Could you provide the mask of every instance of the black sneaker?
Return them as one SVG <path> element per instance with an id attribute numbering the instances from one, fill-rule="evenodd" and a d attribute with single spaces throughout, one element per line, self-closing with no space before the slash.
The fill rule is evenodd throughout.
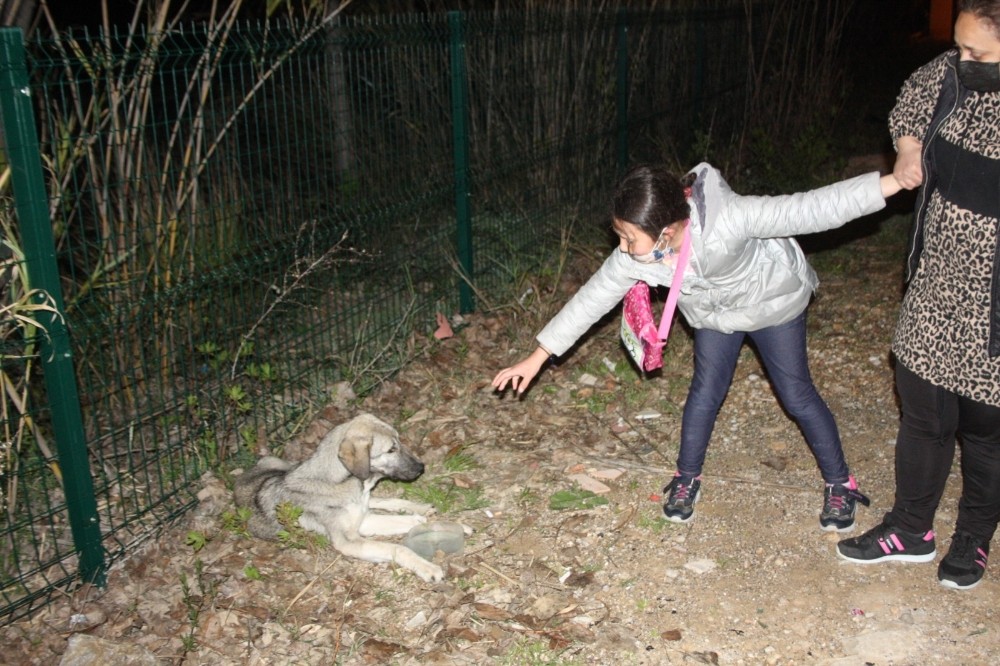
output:
<path id="1" fill-rule="evenodd" d="M 882 523 L 860 536 L 840 541 L 837 546 L 838 555 L 845 560 L 857 563 L 874 563 L 890 561 L 915 562 L 928 562 L 934 559 L 936 552 L 933 529 L 921 534 L 910 533 L 889 524 L 889 513 Z"/>
<path id="2" fill-rule="evenodd" d="M 670 521 L 680 523 L 687 523 L 693 516 L 694 505 L 699 497 L 701 476 L 695 477 L 682 476 L 678 473 L 662 491 L 669 496 L 663 506 L 663 514 Z"/>
<path id="3" fill-rule="evenodd" d="M 821 529 L 828 531 L 847 532 L 853 530 L 855 522 L 856 503 L 860 502 L 865 506 L 870 506 L 870 499 L 858 491 L 858 485 L 852 474 L 846 483 L 826 484 L 824 495 L 824 504 L 820 516 Z"/>
<path id="4" fill-rule="evenodd" d="M 966 532 L 957 532 L 953 535 L 948 553 L 941 561 L 938 568 L 938 578 L 941 585 L 953 589 L 965 590 L 973 588 L 978 585 L 984 574 L 988 559 L 989 547 L 989 542 Z"/>

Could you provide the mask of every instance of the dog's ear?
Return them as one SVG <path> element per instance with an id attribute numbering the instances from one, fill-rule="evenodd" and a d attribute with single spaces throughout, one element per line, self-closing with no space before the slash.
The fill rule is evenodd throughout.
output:
<path id="1" fill-rule="evenodd" d="M 370 463 L 370 457 L 372 441 L 370 433 L 358 432 L 352 428 L 343 441 L 339 449 L 339 459 L 353 476 L 360 479 L 367 479 L 371 476 Z"/>

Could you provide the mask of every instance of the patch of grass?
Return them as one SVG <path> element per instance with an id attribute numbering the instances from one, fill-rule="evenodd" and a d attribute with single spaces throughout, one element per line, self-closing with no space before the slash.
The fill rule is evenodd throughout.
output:
<path id="1" fill-rule="evenodd" d="M 461 591 L 465 592 L 478 590 L 484 587 L 485 582 L 479 575 L 471 578 L 456 578 L 453 582 Z"/>
<path id="2" fill-rule="evenodd" d="M 382 606 L 388 603 L 394 602 L 396 598 L 395 593 L 391 590 L 381 589 L 375 592 L 374 599 L 377 605 Z"/>
<path id="3" fill-rule="evenodd" d="M 424 479 L 405 486 L 403 490 L 403 498 L 432 505 L 439 514 L 470 510 L 486 507 L 490 503 L 483 497 L 481 488 L 462 488 L 458 486 L 448 477 L 438 477 L 424 481 Z"/>
<path id="4" fill-rule="evenodd" d="M 617 393 L 606 391 L 601 391 L 594 389 L 588 389 L 594 391 L 581 399 L 583 404 L 590 413 L 597 415 L 602 415 L 607 413 L 607 407 L 619 399 Z"/>
<path id="5" fill-rule="evenodd" d="M 533 490 L 529 488 L 522 488 L 518 494 L 517 505 L 524 506 L 536 503 L 540 498 L 538 494 Z"/>
<path id="6" fill-rule="evenodd" d="M 642 529 L 648 530 L 655 534 L 661 534 L 664 530 L 669 528 L 673 523 L 667 520 L 661 515 L 651 516 L 645 512 L 641 512 L 637 519 L 637 525 Z M 657 514 L 661 513 L 657 510 Z"/>
<path id="7" fill-rule="evenodd" d="M 542 664 L 560 666 L 582 666 L 583 662 L 570 658 L 563 658 L 561 651 L 551 650 L 543 641 L 525 638 L 516 642 L 504 656 L 499 659 L 496 663 L 508 666 L 534 666 Z"/>
<path id="8" fill-rule="evenodd" d="M 478 468 L 479 465 L 471 454 L 466 453 L 464 449 L 458 449 L 445 457 L 442 464 L 445 470 L 450 473 L 454 473 L 467 472 Z"/>

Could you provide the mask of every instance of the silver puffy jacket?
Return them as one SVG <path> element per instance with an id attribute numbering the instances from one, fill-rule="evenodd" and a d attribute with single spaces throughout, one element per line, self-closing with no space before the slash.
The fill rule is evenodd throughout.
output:
<path id="1" fill-rule="evenodd" d="M 826 231 L 885 207 L 877 171 L 803 193 L 775 196 L 745 196 L 734 193 L 716 168 L 702 162 L 691 171 L 697 175 L 691 198 L 691 260 L 682 282 L 678 306 L 690 326 L 723 332 L 752 331 L 789 322 L 805 309 L 819 281 L 792 235 Z M 622 299 L 638 279 L 653 285 L 670 285 L 674 268 L 660 264 L 641 264 L 616 248 L 600 268 L 536 337 L 540 345 L 555 355 L 562 355 L 598 320 Z"/>

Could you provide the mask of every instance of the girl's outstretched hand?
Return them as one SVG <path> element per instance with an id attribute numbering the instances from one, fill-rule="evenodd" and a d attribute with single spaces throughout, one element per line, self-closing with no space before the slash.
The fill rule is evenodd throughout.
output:
<path id="1" fill-rule="evenodd" d="M 513 390 L 520 395 L 530 384 L 550 355 L 548 351 L 539 346 L 532 354 L 518 363 L 499 372 L 491 382 L 496 391 L 503 391 L 509 382 Z"/>
<path id="2" fill-rule="evenodd" d="M 920 186 L 923 181 L 922 161 L 921 157 L 922 143 L 914 137 L 904 136 L 897 139 L 897 154 L 893 170 L 893 175 L 903 189 L 911 190 Z"/>
<path id="3" fill-rule="evenodd" d="M 901 186 L 893 174 L 882 175 L 880 179 L 880 185 L 883 198 L 888 198 L 899 192 L 901 188 Z"/>

